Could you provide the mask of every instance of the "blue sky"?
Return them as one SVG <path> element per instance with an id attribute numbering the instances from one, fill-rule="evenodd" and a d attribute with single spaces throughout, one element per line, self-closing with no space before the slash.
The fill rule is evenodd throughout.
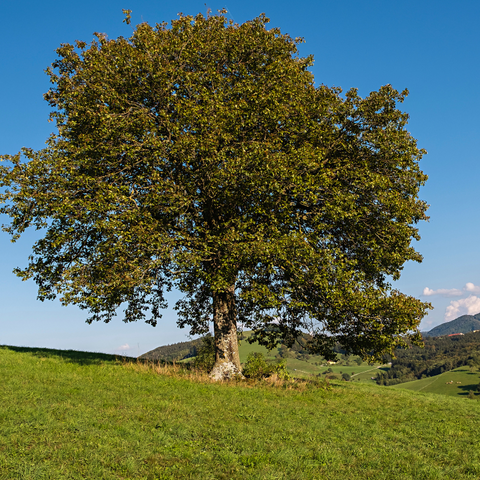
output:
<path id="1" fill-rule="evenodd" d="M 283 33 L 304 37 L 301 54 L 315 56 L 313 71 L 317 83 L 348 89 L 355 86 L 363 96 L 387 83 L 399 90 L 409 88 L 410 94 L 402 108 L 411 115 L 409 130 L 428 153 L 420 165 L 430 177 L 420 196 L 430 204 L 430 222 L 420 225 L 421 241 L 415 245 L 425 258 L 422 264 L 406 264 L 402 277 L 395 285 L 400 291 L 431 302 L 435 308 L 422 322 L 421 329 L 426 330 L 465 313 L 480 313 L 479 197 L 480 155 L 478 146 L 480 99 L 478 87 L 480 78 L 480 3 L 464 0 L 453 2 L 440 0 L 404 1 L 335 1 L 230 0 L 226 3 L 209 0 L 206 4 L 212 11 L 225 7 L 235 22 L 242 23 L 264 12 Z M 55 59 L 55 49 L 62 43 L 72 43 L 75 39 L 91 42 L 93 31 L 105 33 L 111 38 L 130 35 L 132 28 L 122 23 L 122 8 L 132 9 L 132 23 L 170 21 L 180 12 L 193 15 L 206 12 L 205 0 L 166 2 L 137 0 L 69 1 L 40 1 L 6 2 L 2 7 L 0 101 L 0 153 L 14 154 L 23 146 L 40 149 L 54 126 L 48 122 L 49 107 L 41 96 L 50 88 L 44 69 Z M 5 233 L 0 233 L 0 344 L 49 347 L 137 355 L 161 345 L 186 340 L 186 331 L 176 327 L 174 310 L 168 309 L 156 329 L 144 323 L 125 324 L 118 318 L 108 324 L 85 324 L 86 313 L 74 307 L 62 307 L 58 301 L 42 303 L 36 300 L 36 285 L 31 281 L 23 282 L 12 273 L 13 267 L 26 265 L 31 245 L 39 233 L 30 232 L 14 245 Z"/>

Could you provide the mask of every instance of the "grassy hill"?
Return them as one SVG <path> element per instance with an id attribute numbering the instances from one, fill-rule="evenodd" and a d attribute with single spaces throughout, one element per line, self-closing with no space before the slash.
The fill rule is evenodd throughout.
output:
<path id="1" fill-rule="evenodd" d="M 388 388 L 396 388 L 407 389 L 413 391 L 421 391 L 425 393 L 432 393 L 453 396 L 467 396 L 469 391 L 473 391 L 476 396 L 478 396 L 477 387 L 480 382 L 480 373 L 477 368 L 473 369 L 466 367 L 461 367 L 435 376 L 396 385 Z"/>
<path id="2" fill-rule="evenodd" d="M 329 389 L 318 383 L 299 382 L 276 385 L 265 383 L 216 384 L 177 368 L 146 365 L 135 360 L 79 352 L 9 347 L 0 347 L 0 480 L 61 479 L 282 479 L 477 479 L 480 475 L 480 453 L 477 433 L 480 426 L 480 402 L 470 400 L 352 382 L 333 383 Z"/>

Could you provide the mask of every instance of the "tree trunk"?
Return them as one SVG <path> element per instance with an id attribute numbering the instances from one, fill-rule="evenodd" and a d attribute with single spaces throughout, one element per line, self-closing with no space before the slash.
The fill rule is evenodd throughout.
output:
<path id="1" fill-rule="evenodd" d="M 231 286 L 227 291 L 221 292 L 217 292 L 213 294 L 213 314 L 215 345 L 215 351 L 216 361 L 210 376 L 216 380 L 230 379 L 237 376 L 242 376 L 239 355 L 236 322 L 236 313 L 234 293 L 235 286 Z"/>

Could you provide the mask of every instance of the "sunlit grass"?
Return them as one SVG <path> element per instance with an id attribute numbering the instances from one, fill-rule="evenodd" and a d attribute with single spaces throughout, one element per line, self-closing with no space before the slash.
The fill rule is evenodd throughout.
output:
<path id="1" fill-rule="evenodd" d="M 347 382 L 338 382 L 327 389 L 324 383 L 271 381 L 263 382 L 214 383 L 204 374 L 180 365 L 171 366 L 120 359 L 104 355 L 0 347 L 0 479 L 351 479 L 472 479 L 480 477 L 480 452 L 477 432 L 480 425 L 480 403 L 464 398 L 452 398 Z"/>
<path id="2" fill-rule="evenodd" d="M 470 391 L 474 392 L 474 395 L 478 395 L 477 387 L 480 381 L 480 371 L 476 368 L 474 369 L 467 366 L 463 366 L 456 369 L 445 372 L 439 375 L 409 382 L 402 383 L 388 388 L 393 388 L 406 389 L 414 391 L 421 391 L 425 393 L 432 393 L 451 396 L 467 396 Z"/>

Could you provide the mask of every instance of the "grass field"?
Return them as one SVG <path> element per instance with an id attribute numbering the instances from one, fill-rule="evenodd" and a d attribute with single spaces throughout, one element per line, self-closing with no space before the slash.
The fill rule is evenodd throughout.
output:
<path id="1" fill-rule="evenodd" d="M 469 367 L 462 367 L 449 371 L 439 375 L 396 385 L 388 388 L 396 388 L 405 389 L 413 391 L 421 391 L 425 393 L 432 393 L 450 396 L 467 396 L 469 391 L 473 391 L 478 396 L 477 387 L 480 382 L 480 373 L 477 368 L 472 372 Z"/>
<path id="2" fill-rule="evenodd" d="M 375 376 L 381 366 L 377 364 L 372 366 L 365 363 L 360 366 L 356 365 L 325 365 L 321 366 L 302 360 L 289 358 L 287 361 L 287 367 L 290 373 L 297 377 L 307 377 L 311 375 L 315 375 L 324 374 L 329 369 L 331 369 L 331 373 L 340 376 L 344 373 L 347 373 L 352 376 L 352 380 L 359 381 L 364 381 L 370 383 L 376 383 L 370 378 Z M 385 366 L 384 368 L 390 368 Z"/>
<path id="3" fill-rule="evenodd" d="M 480 452 L 477 432 L 480 426 L 480 403 L 466 398 L 454 398 L 351 382 L 339 382 L 328 388 L 320 384 L 296 383 L 273 386 L 266 383 L 215 384 L 199 377 L 188 378 L 189 373 L 174 372 L 107 356 L 68 351 L 0 347 L 0 479 L 287 479 L 476 479 L 480 477 Z"/>
<path id="4" fill-rule="evenodd" d="M 249 354 L 254 352 L 258 352 L 263 354 L 267 359 L 273 360 L 279 349 L 275 349 L 270 352 L 267 348 L 256 343 L 251 344 L 245 340 L 241 340 L 239 347 L 240 362 L 245 363 Z"/>

